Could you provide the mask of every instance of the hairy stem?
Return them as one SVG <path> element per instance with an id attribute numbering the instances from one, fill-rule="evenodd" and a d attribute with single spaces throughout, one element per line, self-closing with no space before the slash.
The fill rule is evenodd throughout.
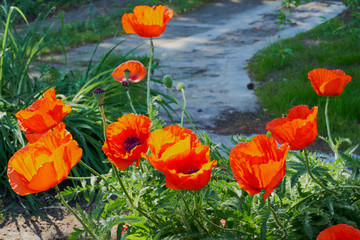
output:
<path id="1" fill-rule="evenodd" d="M 283 234 L 281 238 L 281 240 L 286 239 L 287 237 L 287 233 L 286 229 L 281 223 L 278 218 L 276 211 L 271 207 L 270 201 L 270 197 L 268 197 L 267 202 L 267 206 L 272 213 L 273 216 L 276 223 L 279 227 L 280 228 L 283 230 Z"/>
<path id="2" fill-rule="evenodd" d="M 177 190 L 177 194 L 179 195 L 183 202 L 185 207 L 192 219 L 194 219 L 201 229 L 207 234 L 209 234 L 209 232 L 207 230 L 200 222 L 193 214 L 188 205 L 186 202 L 185 198 L 184 197 L 180 191 L 181 190 Z"/>
<path id="3" fill-rule="evenodd" d="M 177 105 L 179 105 L 186 117 L 190 124 L 191 124 L 192 128 L 195 132 L 197 131 L 194 125 L 191 120 L 191 119 L 183 106 L 178 102 L 173 93 L 171 89 L 169 89 L 171 95 Z"/>
<path id="4" fill-rule="evenodd" d="M 103 128 L 104 140 L 108 139 L 107 138 L 107 126 L 106 119 L 104 111 L 103 105 L 99 105 L 100 112 L 102 117 L 103 124 Z"/>
<path id="5" fill-rule="evenodd" d="M 92 230 L 82 219 L 67 203 L 63 197 L 59 188 L 57 184 L 55 187 L 55 188 L 60 198 L 62 203 L 77 219 L 82 225 L 86 231 L 90 234 L 93 239 L 98 239 L 96 235 L 94 234 Z"/>
<path id="6" fill-rule="evenodd" d="M 149 60 L 148 70 L 147 75 L 147 102 L 148 114 L 151 119 L 152 111 L 152 105 L 150 97 L 150 85 L 151 73 L 152 63 L 154 56 L 154 46 L 152 37 L 150 37 L 151 55 L 150 59 Z"/>
<path id="7" fill-rule="evenodd" d="M 312 173 L 310 167 L 310 165 L 308 155 L 306 148 L 304 148 L 304 152 L 306 163 L 307 171 L 311 178 L 322 188 L 328 191 L 336 193 L 325 186 L 317 179 L 315 177 Z"/>
<path id="8" fill-rule="evenodd" d="M 327 130 L 328 138 L 329 138 L 330 146 L 335 155 L 335 159 L 339 158 L 338 157 L 338 152 L 334 143 L 331 136 L 330 127 L 328 116 L 328 110 L 329 98 L 328 96 L 326 100 L 325 111 L 325 117 Z"/>
<path id="9" fill-rule="evenodd" d="M 133 112 L 133 113 L 137 114 L 136 110 L 135 109 L 131 98 L 129 88 L 130 90 L 129 86 L 126 91 L 127 95 L 131 108 Z"/>

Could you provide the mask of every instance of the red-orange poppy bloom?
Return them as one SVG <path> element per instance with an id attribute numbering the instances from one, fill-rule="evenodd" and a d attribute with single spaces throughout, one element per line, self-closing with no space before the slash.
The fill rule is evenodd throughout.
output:
<path id="1" fill-rule="evenodd" d="M 41 133 L 45 132 L 59 124 L 66 115 L 71 112 L 71 106 L 65 106 L 64 102 L 56 98 L 55 93 L 55 89 L 51 88 L 44 93 L 44 97 L 41 99 L 36 101 L 29 107 L 16 113 L 15 115 L 21 130 L 26 133 L 30 133 L 32 132 L 37 133 Z"/>
<path id="2" fill-rule="evenodd" d="M 271 132 L 272 137 L 275 138 L 281 145 L 285 142 L 289 144 L 291 150 L 299 150 L 304 148 L 312 144 L 315 139 L 317 135 L 317 117 L 318 107 L 313 107 L 310 111 L 307 105 L 299 105 L 289 110 L 289 114 L 285 117 L 275 119 L 270 122 L 266 125 L 266 129 Z"/>
<path id="3" fill-rule="evenodd" d="M 165 7 L 165 6 L 160 5 L 152 7 L 146 6 L 136 6 L 133 11 L 133 13 L 124 14 L 122 18 L 122 22 L 123 28 L 125 32 L 130 34 L 135 33 L 142 37 L 157 37 L 161 35 L 164 31 L 166 27 L 166 25 L 170 20 L 174 14 L 173 10 Z"/>
<path id="4" fill-rule="evenodd" d="M 210 180 L 212 168 L 218 163 L 215 160 L 210 162 L 210 151 L 208 146 L 202 145 L 195 134 L 189 129 L 175 125 L 171 125 L 163 129 L 156 130 L 149 139 L 149 148 L 152 154 L 151 156 L 147 156 L 150 163 L 158 170 L 164 172 L 167 187 L 176 190 L 186 189 L 187 190 L 198 190 L 206 186 Z"/>
<path id="5" fill-rule="evenodd" d="M 111 162 L 118 168 L 125 170 L 128 166 L 132 165 L 135 160 L 137 160 L 137 166 L 138 166 L 141 155 L 147 151 L 148 147 L 148 139 L 150 135 L 151 120 L 146 116 L 141 115 L 127 114 L 129 115 L 124 115 L 115 122 L 111 124 L 107 127 L 107 138 L 102 148 L 104 152 L 107 156 L 110 162 Z"/>
<path id="6" fill-rule="evenodd" d="M 38 138 L 30 138 L 29 142 L 26 146 L 15 153 L 9 161 L 7 174 L 8 174 L 10 184 L 15 193 L 23 196 L 29 194 L 45 191 L 58 184 L 67 177 L 72 167 L 81 159 L 82 153 L 82 149 L 79 148 L 77 142 L 73 140 L 71 135 L 65 128 L 65 124 L 61 123 L 57 126 L 42 135 L 38 135 Z"/>
<path id="7" fill-rule="evenodd" d="M 308 73 L 308 77 L 311 81 L 311 83 L 316 93 L 321 96 L 337 96 L 342 93 L 343 90 L 346 84 L 351 81 L 352 77 L 348 75 L 347 75 L 341 70 L 329 70 L 321 68 L 317 69 L 314 69 Z"/>
<path id="8" fill-rule="evenodd" d="M 360 230 L 349 225 L 345 224 L 337 224 L 320 232 L 316 240 L 360 240 Z"/>
<path id="9" fill-rule="evenodd" d="M 125 86 L 129 86 L 130 82 L 134 83 L 139 82 L 144 79 L 147 73 L 145 66 L 140 62 L 138 61 L 130 60 L 121 64 L 113 71 L 112 75 L 114 79 L 120 82 Z M 125 71 L 129 71 L 129 76 L 127 80 L 125 76 Z"/>
<path id="10" fill-rule="evenodd" d="M 285 143 L 278 149 L 275 140 L 265 135 L 257 135 L 251 142 L 243 143 L 238 143 L 232 150 L 229 156 L 231 168 L 234 176 L 240 187 L 245 190 L 248 194 L 253 195 L 258 193 L 263 189 L 265 189 L 264 200 L 266 200 L 269 195 L 273 190 L 281 181 L 285 174 L 286 168 L 286 156 L 289 150 L 289 145 Z"/>

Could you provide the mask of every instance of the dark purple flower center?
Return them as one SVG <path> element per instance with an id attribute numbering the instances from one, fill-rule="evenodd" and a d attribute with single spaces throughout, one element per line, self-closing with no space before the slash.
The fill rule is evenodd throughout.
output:
<path id="1" fill-rule="evenodd" d="M 201 169 L 195 168 L 193 168 L 188 171 L 184 173 L 185 175 L 189 175 L 197 172 Z"/>
<path id="2" fill-rule="evenodd" d="M 129 136 L 124 142 L 124 147 L 126 151 L 130 153 L 132 149 L 139 145 L 141 145 L 141 143 L 140 138 L 139 138 L 135 136 Z"/>

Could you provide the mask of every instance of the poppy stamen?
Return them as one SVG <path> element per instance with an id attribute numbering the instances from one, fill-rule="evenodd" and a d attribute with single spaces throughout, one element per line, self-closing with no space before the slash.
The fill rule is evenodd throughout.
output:
<path id="1" fill-rule="evenodd" d="M 129 136 L 124 142 L 124 149 L 128 152 L 130 153 L 132 149 L 139 145 L 141 145 L 141 143 L 140 138 L 139 138 L 135 136 Z"/>
<path id="2" fill-rule="evenodd" d="M 188 171 L 184 173 L 185 175 L 189 175 L 197 172 L 201 169 L 195 168 L 193 168 Z"/>

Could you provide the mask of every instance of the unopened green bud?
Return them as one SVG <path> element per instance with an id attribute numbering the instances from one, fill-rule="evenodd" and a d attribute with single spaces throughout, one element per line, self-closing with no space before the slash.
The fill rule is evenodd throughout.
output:
<path id="1" fill-rule="evenodd" d="M 163 82 L 165 86 L 169 89 L 172 88 L 173 82 L 173 80 L 171 76 L 169 75 L 165 75 L 163 78 Z"/>
<path id="2" fill-rule="evenodd" d="M 177 90 L 181 92 L 181 91 L 185 90 L 185 86 L 183 82 L 179 82 L 176 87 Z"/>
<path id="3" fill-rule="evenodd" d="M 125 79 L 127 79 L 128 81 L 130 74 L 130 70 L 129 69 L 125 69 L 124 71 L 124 75 Z"/>
<path id="4" fill-rule="evenodd" d="M 94 97 L 97 102 L 99 106 L 103 105 L 104 100 L 105 96 L 105 90 L 101 88 L 96 88 L 93 92 Z"/>

